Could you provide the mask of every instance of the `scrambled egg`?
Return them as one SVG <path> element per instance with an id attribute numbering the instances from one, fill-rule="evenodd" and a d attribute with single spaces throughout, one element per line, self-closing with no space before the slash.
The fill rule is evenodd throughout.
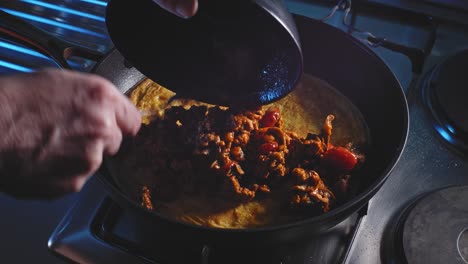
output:
<path id="1" fill-rule="evenodd" d="M 142 124 L 149 124 L 153 118 L 161 117 L 166 106 L 169 101 L 169 99 L 176 95 L 175 93 L 154 82 L 149 79 L 146 79 L 142 82 L 130 93 L 129 98 L 137 108 L 141 111 L 142 115 Z"/>

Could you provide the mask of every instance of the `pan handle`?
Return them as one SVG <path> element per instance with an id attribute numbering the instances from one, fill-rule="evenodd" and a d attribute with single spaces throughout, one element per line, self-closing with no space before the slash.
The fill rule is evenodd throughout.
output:
<path id="1" fill-rule="evenodd" d="M 389 50 L 401 53 L 405 55 L 410 59 L 412 66 L 412 72 L 418 74 L 422 71 L 425 60 L 427 50 L 431 49 L 421 49 L 407 46 L 397 43 L 390 41 L 385 38 L 378 37 L 370 32 L 363 30 L 357 28 L 352 25 L 353 23 L 348 21 L 348 18 L 351 12 L 352 0 L 339 0 L 328 15 L 319 20 L 323 22 L 333 17 L 337 10 L 344 10 L 344 14 L 342 22 L 347 29 L 347 31 L 351 36 L 353 32 L 354 33 L 358 33 L 364 35 L 364 37 L 356 37 L 360 40 L 365 43 L 372 48 L 381 47 L 385 48 Z M 436 32 L 432 29 L 431 36 L 430 45 L 434 45 L 435 37 Z"/>
<path id="2" fill-rule="evenodd" d="M 60 39 L 37 27 L 36 27 L 21 19 L 4 11 L 0 10 L 0 36 L 13 41 L 20 43 L 41 53 L 55 61 L 60 67 L 67 69 L 72 69 L 66 59 L 72 56 L 80 57 L 96 61 L 103 57 L 103 54 L 87 48 L 78 46 L 69 42 Z"/>

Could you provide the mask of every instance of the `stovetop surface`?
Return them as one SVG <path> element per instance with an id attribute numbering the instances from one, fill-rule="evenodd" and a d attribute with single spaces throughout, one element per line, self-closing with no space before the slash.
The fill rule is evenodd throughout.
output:
<path id="1" fill-rule="evenodd" d="M 464 19 L 468 17 L 462 8 L 447 7 L 448 1 L 442 5 L 430 3 L 439 1 L 375 1 L 356 1 L 349 20 L 354 27 L 399 44 L 419 50 L 424 54 L 423 60 L 410 60 L 406 55 L 380 47 L 372 48 L 386 62 L 399 80 L 407 96 L 410 113 L 410 128 L 406 147 L 399 161 L 381 190 L 370 200 L 367 214 L 363 217 L 354 242 L 351 247 L 347 263 L 381 263 L 384 252 L 383 242 L 387 239 L 390 222 L 405 206 L 418 196 L 436 189 L 454 185 L 468 185 L 468 160 L 465 155 L 454 150 L 434 128 L 433 121 L 423 101 L 422 86 L 425 77 L 432 68 L 446 57 L 468 47 L 468 25 Z M 44 1 L 22 0 L 20 1 L 2 1 L 0 7 L 26 19 L 60 37 L 103 52 L 108 51 L 112 45 L 106 34 L 102 14 L 107 2 L 98 0 Z M 97 241 L 107 239 L 106 235 L 125 234 L 131 220 L 121 215 L 111 230 L 106 229 L 104 233 L 95 228 L 96 222 L 91 219 L 83 219 L 83 215 L 93 215 L 111 206 L 102 187 L 93 178 L 76 198 L 77 202 L 58 227 L 51 242 L 59 242 L 63 244 L 50 245 L 54 250 L 60 247 L 70 254 L 66 257 L 79 259 L 78 253 L 68 246 L 90 234 Z M 52 62 L 39 54 L 25 50 L 5 40 L 0 40 L 0 72 L 4 74 L 21 71 L 30 71 L 43 66 L 53 66 Z M 325 17 L 330 11 L 332 6 L 326 1 L 306 1 L 292 0 L 286 2 L 293 13 L 315 18 Z M 117 252 L 114 246 L 107 245 L 114 254 L 111 258 L 117 263 L 134 263 L 134 258 L 130 257 L 126 249 L 117 244 Z M 327 23 L 347 31 L 348 29 L 342 22 L 344 15 L 343 10 L 339 10 Z M 92 67 L 93 62 L 77 59 L 72 66 L 79 71 L 87 71 Z M 349 239 L 350 229 L 356 222 L 352 221 L 337 227 L 345 236 L 341 244 Z M 320 259 L 308 259 L 305 254 L 297 263 L 327 263 Z M 91 252 L 97 250 L 90 241 L 83 250 Z M 365 34 L 352 32 L 355 37 L 364 38 Z M 88 262 L 108 262 L 103 259 L 97 259 Z M 283 263 L 295 263 L 286 258 Z M 421 64 L 419 68 L 414 66 L 415 61 Z M 99 233 L 103 238 L 87 232 Z M 324 251 L 324 256 L 334 253 Z M 397 9 L 391 9 L 383 5 L 388 5 Z M 130 234 L 123 240 L 130 240 Z M 405 13 L 409 11 L 419 11 L 415 13 Z M 37 18 L 46 16 L 47 20 Z"/>

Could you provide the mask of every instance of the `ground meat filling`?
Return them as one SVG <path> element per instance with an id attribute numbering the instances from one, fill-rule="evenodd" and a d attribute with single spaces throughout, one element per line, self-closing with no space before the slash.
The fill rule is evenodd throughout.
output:
<path id="1" fill-rule="evenodd" d="M 337 149 L 330 145 L 334 115 L 327 116 L 320 134 L 309 133 L 306 138 L 301 138 L 293 132 L 284 130 L 279 108 L 242 110 L 226 109 L 218 107 L 193 106 L 188 109 L 181 107 L 172 107 L 165 112 L 164 118 L 159 119 L 142 128 L 143 130 L 164 131 L 153 135 L 158 146 L 165 145 L 149 154 L 156 160 L 154 164 L 165 164 L 158 170 L 166 171 L 165 175 L 156 175 L 161 179 L 156 181 L 155 191 L 151 192 L 149 187 L 144 187 L 142 193 L 142 205 L 149 209 L 158 208 L 152 205 L 157 204 L 159 200 L 177 199 L 178 193 L 191 192 L 219 198 L 244 202 L 278 193 L 284 196 L 285 205 L 294 210 L 307 210 L 317 214 L 329 211 L 337 197 L 343 197 L 342 193 L 335 196 L 331 189 L 344 190 L 343 183 L 344 175 L 349 175 L 355 164 L 349 157 L 355 157 L 354 153 L 345 148 Z M 334 164 L 346 164 L 346 169 L 327 169 Z M 327 178 L 321 179 L 319 172 L 326 171 Z M 349 159 L 345 161 L 339 159 L 343 157 Z M 329 190 L 327 185 L 335 186 Z"/>
<path id="2" fill-rule="evenodd" d="M 335 199 L 334 195 L 327 187 L 316 171 L 312 170 L 308 170 L 301 168 L 295 168 L 291 171 L 292 176 L 296 178 L 296 184 L 292 188 L 294 194 L 291 201 L 292 206 L 300 207 L 304 208 L 305 207 L 310 210 L 326 212 L 330 210 L 330 203 Z"/>

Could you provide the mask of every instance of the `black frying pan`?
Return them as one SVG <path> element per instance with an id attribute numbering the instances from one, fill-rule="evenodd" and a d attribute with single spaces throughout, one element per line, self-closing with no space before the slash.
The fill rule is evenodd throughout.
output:
<path id="1" fill-rule="evenodd" d="M 194 242 L 211 245 L 255 247 L 281 243 L 319 234 L 347 218 L 366 204 L 380 188 L 390 174 L 405 145 L 408 131 L 408 109 L 406 100 L 398 80 L 382 60 L 365 45 L 338 29 L 312 19 L 300 16 L 295 17 L 303 48 L 305 73 L 317 76 L 331 84 L 349 99 L 361 112 L 369 129 L 372 140 L 372 144 L 368 150 L 365 164 L 360 174 L 361 182 L 359 193 L 347 202 L 325 214 L 285 225 L 251 229 L 233 230 L 224 230 L 193 226 L 177 222 L 145 209 L 124 194 L 106 168 L 102 166 L 96 176 L 102 180 L 112 197 L 119 205 L 135 212 L 149 223 L 145 231 L 148 236 L 169 240 Z M 98 62 L 93 72 L 105 77 L 114 83 L 123 94 L 145 78 L 137 69 L 125 66 L 124 59 L 117 50 L 113 50 Z M 31 44 L 43 53 L 55 47 L 50 45 L 52 38 L 45 33 L 31 27 L 17 26 L 25 23 L 0 12 L 0 32 L 18 41 Z M 138 25 L 134 24 L 131 18 L 127 16 L 127 26 L 138 30 Z M 129 4 L 128 8 L 137 8 L 138 0 Z M 155 18 L 148 16 L 148 24 Z M 54 54 L 61 54 L 54 50 Z"/>

